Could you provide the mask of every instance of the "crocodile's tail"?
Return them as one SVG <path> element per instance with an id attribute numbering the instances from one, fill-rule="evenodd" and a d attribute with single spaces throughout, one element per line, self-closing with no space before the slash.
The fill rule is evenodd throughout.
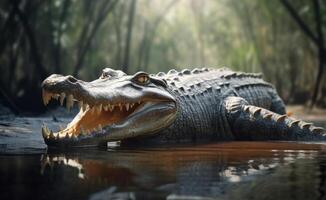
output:
<path id="1" fill-rule="evenodd" d="M 319 141 L 323 140 L 326 141 L 326 135 L 325 130 L 321 127 L 317 127 L 310 123 L 295 119 L 286 115 L 280 115 L 266 109 L 254 106 L 249 105 L 244 99 L 237 97 L 227 98 L 226 107 L 228 111 L 229 115 L 228 119 L 231 126 L 230 126 L 235 138 L 239 140 L 290 140 L 313 141 Z"/>

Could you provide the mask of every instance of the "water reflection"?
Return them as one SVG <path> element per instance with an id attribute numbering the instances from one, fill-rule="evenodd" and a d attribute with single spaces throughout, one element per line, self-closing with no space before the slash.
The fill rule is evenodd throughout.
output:
<path id="1" fill-rule="evenodd" d="M 197 197 L 211 197 L 225 199 L 325 199 L 325 168 L 326 162 L 324 145 L 312 144 L 284 143 L 233 142 L 228 143 L 201 145 L 193 147 L 174 147 L 148 149 L 112 149 L 108 151 L 83 151 L 64 153 L 49 152 L 43 155 L 41 161 L 41 174 L 45 177 L 54 177 L 53 183 L 60 189 L 65 182 L 64 190 L 74 193 L 77 188 L 80 196 L 95 199 L 112 199 L 116 198 L 129 199 L 181 199 Z M 66 192 L 58 191 L 64 194 Z"/>

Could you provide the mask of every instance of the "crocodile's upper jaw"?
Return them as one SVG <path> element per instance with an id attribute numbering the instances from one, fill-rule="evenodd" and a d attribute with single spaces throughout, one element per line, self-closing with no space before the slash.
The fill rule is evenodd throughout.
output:
<path id="1" fill-rule="evenodd" d="M 96 146 L 111 141 L 121 140 L 133 137 L 149 135 L 154 133 L 164 128 L 172 123 L 175 118 L 177 110 L 175 99 L 168 91 L 164 89 L 164 83 L 159 80 L 152 80 L 146 73 L 138 73 L 133 76 L 129 76 L 110 69 L 105 69 L 104 72 L 109 73 L 92 82 L 85 82 L 74 78 L 70 76 L 52 75 L 45 80 L 42 85 L 43 89 L 43 101 L 46 106 L 52 98 L 59 100 L 62 106 L 66 98 L 66 106 L 69 110 L 77 101 L 80 110 L 73 120 L 68 124 L 66 128 L 55 133 L 44 126 L 42 132 L 45 142 L 50 146 Z"/>

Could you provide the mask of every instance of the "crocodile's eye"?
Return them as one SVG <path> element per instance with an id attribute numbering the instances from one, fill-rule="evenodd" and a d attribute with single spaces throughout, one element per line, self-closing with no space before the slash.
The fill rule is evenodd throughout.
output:
<path id="1" fill-rule="evenodd" d="M 139 76 L 137 79 L 138 82 L 144 84 L 148 82 L 149 78 L 149 77 L 145 75 L 143 76 Z"/>
<path id="2" fill-rule="evenodd" d="M 149 83 L 150 79 L 148 74 L 144 73 L 140 73 L 136 75 L 133 80 L 137 83 L 140 84 L 144 85 Z"/>
<path id="3" fill-rule="evenodd" d="M 103 72 L 101 76 L 99 77 L 102 79 L 109 78 L 110 76 L 110 74 L 106 72 Z"/>

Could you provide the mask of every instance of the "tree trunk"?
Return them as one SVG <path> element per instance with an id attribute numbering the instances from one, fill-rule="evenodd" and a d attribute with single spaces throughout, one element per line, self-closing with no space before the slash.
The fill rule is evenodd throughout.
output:
<path id="1" fill-rule="evenodd" d="M 54 52 L 54 61 L 56 72 L 54 73 L 61 73 L 61 39 L 63 31 L 62 29 L 62 25 L 66 18 L 70 4 L 71 1 L 69 0 L 65 0 L 63 4 L 61 12 L 59 18 L 59 22 L 57 32 L 57 37 L 56 39 L 57 41 Z"/>
<path id="2" fill-rule="evenodd" d="M 124 55 L 124 60 L 122 68 L 122 72 L 123 71 L 126 73 L 128 73 L 129 63 L 129 57 L 131 42 L 132 33 L 133 25 L 133 21 L 135 13 L 136 5 L 136 0 L 132 0 L 130 7 L 128 19 L 127 29 L 126 42 L 125 50 Z"/>
<path id="3" fill-rule="evenodd" d="M 113 12 L 113 22 L 115 30 L 116 37 L 117 43 L 117 47 L 115 59 L 115 65 L 117 66 L 121 66 L 122 64 L 122 36 L 121 25 L 123 21 L 123 17 L 125 10 L 125 5 L 123 4 L 121 4 L 119 10 L 115 9 Z"/>
<path id="4" fill-rule="evenodd" d="M 113 1 L 105 1 L 105 5 L 101 5 L 101 8 L 99 14 L 98 14 L 93 27 L 92 28 L 89 32 L 88 36 L 86 36 L 85 42 L 83 46 L 83 47 L 78 55 L 77 61 L 73 69 L 73 75 L 76 76 L 82 67 L 86 54 L 90 47 L 92 41 L 95 35 L 108 14 L 111 12 L 117 2 L 117 0 Z M 83 40 L 82 40 L 79 42 L 83 42 Z"/>
<path id="5" fill-rule="evenodd" d="M 148 34 L 148 40 L 146 40 L 144 51 L 145 51 L 144 58 L 144 69 L 146 72 L 149 65 L 152 42 L 155 36 L 157 28 L 163 19 L 164 17 L 173 6 L 174 4 L 178 2 L 178 0 L 172 0 L 168 5 L 157 17 L 154 21 L 153 25 L 150 29 L 149 33 Z"/>
<path id="6" fill-rule="evenodd" d="M 46 78 L 47 73 L 42 63 L 42 61 L 36 41 L 34 32 L 30 26 L 28 19 L 28 16 L 27 16 L 20 10 L 19 5 L 19 1 L 15 0 L 13 0 L 9 2 L 11 2 L 16 14 L 21 22 L 24 30 L 26 34 L 27 38 L 29 42 L 30 48 L 31 57 L 33 58 L 35 66 L 38 72 L 39 78 L 38 76 L 38 80 L 35 80 L 35 82 L 40 81 Z"/>
<path id="7" fill-rule="evenodd" d="M 322 18 L 320 10 L 320 4 L 319 0 L 313 0 L 314 6 L 315 15 L 316 27 L 317 37 L 304 22 L 300 17 L 299 15 L 292 6 L 287 0 L 280 0 L 281 2 L 288 11 L 291 16 L 295 21 L 301 29 L 313 42 L 317 47 L 318 49 L 318 61 L 319 65 L 318 67 L 316 80 L 314 86 L 313 92 L 311 97 L 311 101 L 309 107 L 311 108 L 315 105 L 320 87 L 320 83 L 322 82 L 323 70 L 326 60 L 326 52 L 324 44 L 322 28 Z"/>
<path id="8" fill-rule="evenodd" d="M 320 5 L 319 0 L 314 0 L 315 17 L 316 23 L 316 29 L 318 41 L 318 51 L 319 61 L 319 65 L 317 73 L 317 76 L 311 99 L 310 109 L 311 108 L 315 105 L 315 104 L 317 100 L 319 91 L 320 89 L 320 83 L 322 82 L 324 63 L 325 65 L 325 58 L 326 60 L 325 54 L 326 52 L 324 46 L 324 42 L 322 28 L 322 17 L 320 11 Z"/>

